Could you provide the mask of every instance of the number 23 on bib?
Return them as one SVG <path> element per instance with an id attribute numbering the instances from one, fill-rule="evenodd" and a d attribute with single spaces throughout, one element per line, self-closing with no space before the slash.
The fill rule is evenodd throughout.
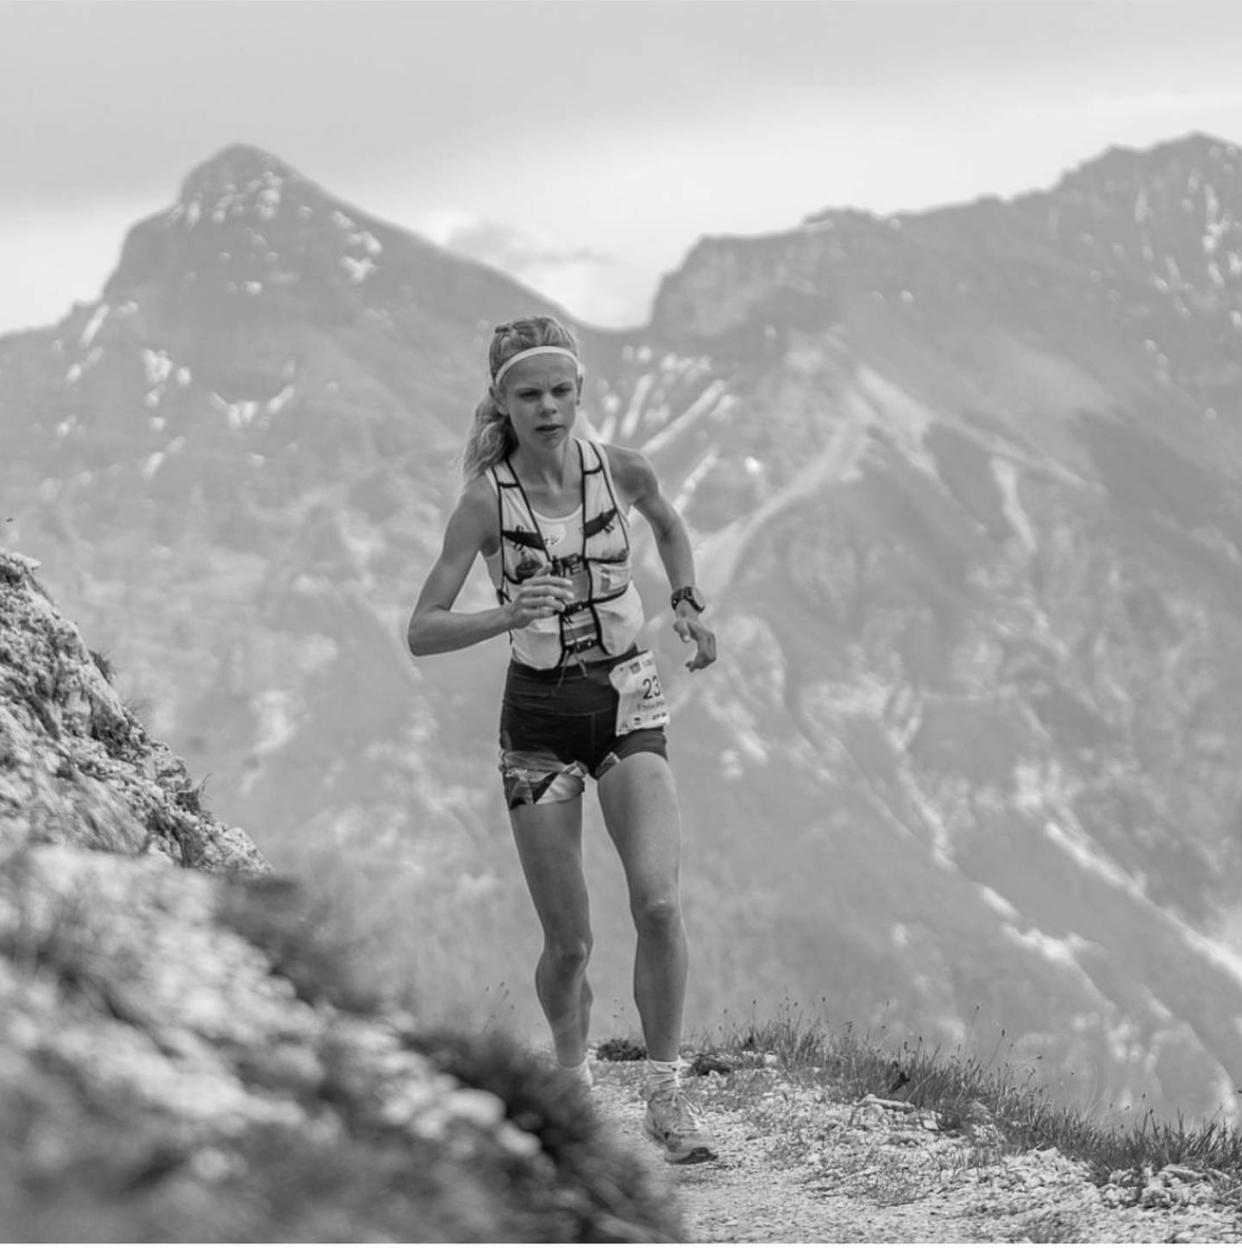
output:
<path id="1" fill-rule="evenodd" d="M 616 722 L 616 732 L 619 736 L 633 731 L 666 725 L 670 719 L 669 709 L 661 685 L 654 656 L 651 651 L 643 651 L 638 655 L 615 666 L 610 672 L 610 681 L 619 694 Z"/>

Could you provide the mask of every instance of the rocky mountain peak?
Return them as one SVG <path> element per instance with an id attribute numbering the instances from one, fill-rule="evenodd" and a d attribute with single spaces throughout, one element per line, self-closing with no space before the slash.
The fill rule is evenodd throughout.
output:
<path id="1" fill-rule="evenodd" d="M 1085 211 L 1097 222 L 1120 222 L 1122 231 L 1148 228 L 1158 219 L 1166 231 L 1202 233 L 1210 251 L 1220 233 L 1236 226 L 1242 214 L 1242 155 L 1235 144 L 1198 133 L 1145 150 L 1115 147 L 1067 174 L 1051 191 L 1024 197 L 1017 202 L 1020 207 L 1036 205 L 1041 209 Z"/>
<path id="2" fill-rule="evenodd" d="M 183 181 L 179 198 L 167 216 L 190 229 L 202 222 L 220 225 L 239 222 L 257 228 L 277 220 L 304 221 L 333 207 L 332 199 L 324 190 L 274 155 L 258 147 L 238 143 L 225 148 L 194 168 Z"/>
<path id="3" fill-rule="evenodd" d="M 1194 190 L 1206 179 L 1215 179 L 1225 184 L 1235 182 L 1242 170 L 1238 146 L 1222 139 L 1198 132 L 1142 150 L 1116 145 L 1071 171 L 1061 181 L 1053 193 L 1075 193 L 1090 187 L 1100 194 L 1114 194 L 1140 184 L 1152 187 L 1176 184 Z"/>
<path id="4" fill-rule="evenodd" d="M 259 147 L 235 143 L 194 168 L 184 180 L 176 202 L 133 226 L 126 239 L 120 263 L 105 285 L 103 300 L 111 307 L 155 308 L 194 329 L 193 339 L 244 324 L 286 328 L 296 320 L 325 327 L 369 316 L 387 334 L 396 333 L 402 309 L 426 296 L 437 310 L 472 327 L 489 321 L 477 310 L 496 306 L 496 321 L 518 308 L 547 303 L 493 269 L 452 254 L 413 233 L 353 206 Z"/>
<path id="5" fill-rule="evenodd" d="M 1050 191 L 1021 197 L 1014 206 L 1037 226 L 1059 253 L 1086 267 L 1094 283 L 1112 300 L 1155 346 L 1150 350 L 1175 360 L 1195 355 L 1201 343 L 1236 342 L 1242 325 L 1242 154 L 1235 143 L 1197 133 L 1142 151 L 1117 147 L 1069 173 Z M 1236 383 L 1231 375 L 1224 390 L 1231 391 Z"/>
<path id="6" fill-rule="evenodd" d="M 153 288 L 183 304 L 188 297 L 199 309 L 207 299 L 209 316 L 245 317 L 262 312 L 267 295 L 297 289 L 301 303 L 328 317 L 350 303 L 349 293 L 366 285 L 367 296 L 390 283 L 368 281 L 380 268 L 384 243 L 400 237 L 410 246 L 410 237 L 353 209 L 270 153 L 251 145 L 232 144 L 193 169 L 183 182 L 175 204 L 137 224 L 128 234 L 120 264 L 105 288 L 105 298 L 121 303 Z"/>
<path id="7" fill-rule="evenodd" d="M 1175 325 L 1201 315 L 1214 322 L 1213 336 L 1242 331 L 1242 154 L 1236 144 L 1199 132 L 1143 151 L 1116 146 L 1065 175 L 1055 186 L 1007 200 L 992 197 L 915 212 L 880 216 L 845 207 L 825 208 L 807 216 L 796 229 L 766 236 L 702 239 L 660 287 L 652 319 L 663 333 L 716 340 L 747 323 L 758 329 L 792 319 L 808 326 L 831 324 L 850 291 L 876 306 L 909 305 L 920 298 L 977 306 L 981 289 L 994 286 L 995 258 L 1001 255 L 1022 268 L 1027 304 L 1059 299 L 1067 281 L 1064 261 L 1071 260 L 1079 280 L 1100 291 L 1132 320 L 1152 311 Z"/>
<path id="8" fill-rule="evenodd" d="M 257 182 L 270 183 L 299 182 L 311 186 L 297 171 L 270 152 L 250 144 L 235 143 L 219 151 L 192 169 L 183 181 L 180 202 L 187 205 L 195 199 L 213 199 L 236 193 L 238 189 Z"/>

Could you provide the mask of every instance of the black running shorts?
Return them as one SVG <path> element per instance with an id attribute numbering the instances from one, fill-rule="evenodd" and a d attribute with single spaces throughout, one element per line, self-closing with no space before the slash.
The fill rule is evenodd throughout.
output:
<path id="1" fill-rule="evenodd" d="M 667 759 L 666 733 L 662 727 L 636 730 L 619 737 L 616 733 L 618 694 L 608 678 L 611 670 L 627 656 L 544 670 L 532 668 L 515 660 L 510 662 L 503 696 L 500 723 L 500 768 L 508 807 L 568 800 L 583 794 L 586 775 L 598 779 L 622 759 L 647 750 Z"/>

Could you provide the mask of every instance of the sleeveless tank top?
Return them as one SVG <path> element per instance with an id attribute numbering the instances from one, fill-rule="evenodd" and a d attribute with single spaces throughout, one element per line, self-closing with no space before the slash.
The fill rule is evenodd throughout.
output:
<path id="1" fill-rule="evenodd" d="M 631 648 L 645 619 L 639 594 L 631 579 L 631 553 L 626 518 L 619 505 L 606 455 L 597 444 L 574 437 L 582 469 L 580 502 L 574 512 L 564 518 L 548 518 L 534 511 L 508 459 L 486 471 L 497 497 L 500 549 L 485 560 L 501 603 L 510 601 L 519 582 L 551 564 L 552 571 L 572 579 L 576 599 L 555 617 L 538 619 L 509 634 L 514 659 L 537 669 L 552 669 L 597 646 L 607 656 L 620 656 Z"/>

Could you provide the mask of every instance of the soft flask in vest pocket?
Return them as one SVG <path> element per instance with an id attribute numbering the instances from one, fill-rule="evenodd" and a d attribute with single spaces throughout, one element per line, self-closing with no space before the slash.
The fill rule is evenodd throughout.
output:
<path id="1" fill-rule="evenodd" d="M 595 585 L 595 593 L 598 598 L 611 597 L 624 592 L 631 580 L 632 569 L 630 559 L 612 561 L 598 561 L 594 563 Z"/>
<path id="2" fill-rule="evenodd" d="M 566 611 L 559 617 L 562 645 L 565 655 L 573 655 L 591 649 L 601 644 L 600 633 L 595 613 L 587 606 L 574 611 Z"/>

